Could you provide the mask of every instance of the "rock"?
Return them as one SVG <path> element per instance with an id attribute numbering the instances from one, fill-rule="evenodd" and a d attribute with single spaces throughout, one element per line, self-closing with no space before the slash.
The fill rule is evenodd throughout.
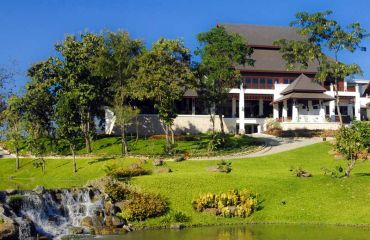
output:
<path id="1" fill-rule="evenodd" d="M 92 220 L 93 226 L 99 227 L 104 226 L 104 217 L 102 216 L 96 216 L 92 217 Z"/>
<path id="2" fill-rule="evenodd" d="M 131 232 L 133 230 L 131 226 L 129 225 L 125 225 L 121 228 L 123 229 L 127 231 L 127 232 Z"/>
<path id="3" fill-rule="evenodd" d="M 141 167 L 137 164 L 130 164 L 128 167 L 128 169 L 133 169 L 131 170 L 136 169 L 140 168 Z"/>
<path id="4" fill-rule="evenodd" d="M 92 217 L 88 216 L 86 217 L 84 217 L 81 221 L 81 226 L 84 227 L 91 227 L 93 226 L 93 222 Z"/>
<path id="5" fill-rule="evenodd" d="M 121 227 L 126 224 L 125 220 L 117 216 L 112 216 L 111 218 L 112 226 L 117 227 Z"/>
<path id="6" fill-rule="evenodd" d="M 37 186 L 33 191 L 37 193 L 38 194 L 43 194 L 45 192 L 45 188 L 42 186 Z"/>
<path id="7" fill-rule="evenodd" d="M 156 166 L 162 166 L 164 163 L 163 159 L 156 159 L 153 161 L 153 165 Z"/>
<path id="8" fill-rule="evenodd" d="M 83 234 L 84 233 L 84 229 L 81 227 L 71 227 L 68 229 L 68 233 L 72 235 L 74 235 Z"/>
<path id="9" fill-rule="evenodd" d="M 12 221 L 6 221 L 8 222 L 0 223 L 0 239 L 18 239 L 17 228 L 14 222 Z"/>
<path id="10" fill-rule="evenodd" d="M 312 176 L 311 173 L 307 172 L 305 172 L 301 174 L 301 177 L 311 177 Z"/>
<path id="11" fill-rule="evenodd" d="M 169 173 L 173 171 L 169 168 L 157 168 L 159 169 L 155 169 L 154 172 L 155 173 Z"/>
<path id="12" fill-rule="evenodd" d="M 107 226 L 112 226 L 113 224 L 112 220 L 112 216 L 106 216 L 104 222 L 106 227 Z"/>
<path id="13" fill-rule="evenodd" d="M 4 191 L 9 195 L 12 195 L 17 194 L 17 190 L 13 189 L 8 189 Z"/>
<path id="14" fill-rule="evenodd" d="M 105 201 L 104 204 L 104 208 L 106 216 L 108 216 L 112 215 L 112 210 L 113 204 L 109 201 Z"/>
<path id="15" fill-rule="evenodd" d="M 170 229 L 179 230 L 183 229 L 184 227 L 185 229 L 185 225 L 183 224 L 171 224 L 170 227 Z"/>
<path id="16" fill-rule="evenodd" d="M 146 164 L 147 162 L 147 160 L 145 159 L 140 159 L 140 163 L 142 164 Z"/>

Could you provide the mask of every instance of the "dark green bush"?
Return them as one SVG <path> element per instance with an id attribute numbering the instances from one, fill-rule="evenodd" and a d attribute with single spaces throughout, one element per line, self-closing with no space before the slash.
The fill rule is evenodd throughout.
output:
<path id="1" fill-rule="evenodd" d="M 168 209 L 168 205 L 166 201 L 160 195 L 148 193 L 143 193 L 135 192 L 130 194 L 130 198 L 124 202 L 120 205 L 122 212 L 117 215 L 127 220 L 132 221 L 141 221 L 153 217 L 157 217 L 161 216 L 166 213 Z"/>
<path id="2" fill-rule="evenodd" d="M 217 167 L 220 172 L 223 172 L 227 173 L 231 172 L 232 169 L 231 162 L 226 162 L 225 160 L 221 160 L 217 165 Z"/>
<path id="3" fill-rule="evenodd" d="M 180 211 L 176 211 L 172 212 L 172 210 L 169 214 L 165 215 L 161 221 L 163 223 L 169 224 L 170 223 L 181 223 L 190 222 L 191 219 L 190 216 L 189 216 L 184 213 Z"/>
<path id="4" fill-rule="evenodd" d="M 113 203 L 121 201 L 127 199 L 130 193 L 131 193 L 131 189 L 129 187 L 119 183 L 112 182 L 108 182 L 105 187 L 104 191 L 109 197 Z"/>

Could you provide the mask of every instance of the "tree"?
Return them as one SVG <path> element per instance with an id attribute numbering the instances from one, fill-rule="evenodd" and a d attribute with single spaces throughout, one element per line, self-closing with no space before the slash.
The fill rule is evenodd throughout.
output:
<path id="1" fill-rule="evenodd" d="M 35 64 L 29 69 L 27 74 L 31 79 L 26 85 L 26 91 L 23 97 L 24 107 L 24 118 L 25 128 L 27 132 L 28 140 L 28 148 L 36 157 L 34 164 L 36 167 L 41 166 L 44 174 L 45 170 L 45 163 L 44 156 L 47 150 L 46 145 L 46 141 L 48 138 L 52 139 L 54 129 L 52 121 L 53 121 L 55 98 L 51 88 L 57 76 L 54 66 L 54 62 L 52 58 Z"/>
<path id="2" fill-rule="evenodd" d="M 339 152 L 343 154 L 346 159 L 350 161 L 347 168 L 345 172 L 345 176 L 349 177 L 351 172 L 353 169 L 358 159 L 361 158 L 363 151 L 366 157 L 370 150 L 370 122 L 365 122 L 355 121 L 352 125 L 348 127 L 342 126 L 336 134 L 335 148 Z"/>
<path id="3" fill-rule="evenodd" d="M 95 132 L 94 118 L 97 117 L 101 119 L 104 113 L 103 108 L 106 104 L 108 95 L 106 90 L 110 83 L 99 76 L 93 73 L 93 59 L 101 53 L 101 49 L 103 45 L 104 40 L 103 36 L 90 33 L 80 34 L 80 38 L 73 36 L 67 36 L 62 43 L 56 45 L 56 50 L 61 54 L 59 70 L 60 74 L 57 82 L 55 84 L 56 91 L 70 92 L 74 92 L 76 98 L 75 99 L 78 108 L 74 109 L 79 113 L 81 122 L 80 125 L 85 141 L 86 148 L 88 153 L 91 153 L 92 149 L 91 143 L 93 135 Z"/>
<path id="4" fill-rule="evenodd" d="M 201 47 L 195 53 L 200 56 L 202 60 L 199 65 L 199 69 L 202 74 L 199 93 L 204 96 L 203 99 L 208 99 L 208 102 L 216 107 L 220 121 L 222 145 L 225 143 L 225 138 L 222 107 L 225 103 L 230 89 L 240 84 L 240 71 L 234 68 L 236 64 L 246 65 L 244 64 L 253 65 L 254 61 L 251 57 L 253 50 L 241 36 L 235 33 L 228 33 L 223 26 L 218 26 L 207 32 L 199 33 L 197 37 Z"/>
<path id="5" fill-rule="evenodd" d="M 23 128 L 24 130 L 23 120 L 24 106 L 23 99 L 17 96 L 13 95 L 8 100 L 8 105 L 3 114 L 5 129 L 5 135 L 10 144 L 11 150 L 15 151 L 16 157 L 16 161 L 15 168 L 17 171 L 20 167 L 19 154 L 21 142 L 23 138 L 22 139 Z"/>
<path id="6" fill-rule="evenodd" d="M 57 99 L 55 116 L 56 124 L 58 125 L 57 132 L 58 138 L 69 146 L 71 153 L 73 157 L 73 173 L 77 173 L 77 164 L 75 155 L 79 143 L 81 139 L 84 135 L 80 126 L 81 124 L 81 116 L 79 113 L 79 94 L 78 89 L 68 92 L 58 93 Z"/>
<path id="7" fill-rule="evenodd" d="M 180 100 L 183 96 L 186 90 L 193 85 L 195 78 L 193 73 L 189 67 L 190 61 L 190 54 L 188 49 L 184 47 L 183 41 L 175 40 L 169 40 L 162 38 L 153 44 L 152 49 L 142 54 L 138 59 L 138 68 L 133 86 L 133 93 L 140 99 L 148 98 L 154 101 L 154 106 L 158 111 L 159 117 L 163 124 L 166 137 L 166 152 L 169 153 L 171 148 L 174 144 L 174 134 L 172 129 L 173 121 L 176 116 L 175 101 Z M 168 134 L 171 132 L 171 140 Z"/>
<path id="8" fill-rule="evenodd" d="M 111 107 L 115 115 L 116 119 L 115 123 L 119 126 L 121 131 L 122 155 L 127 154 L 128 150 L 125 129 L 127 124 L 139 114 L 138 109 L 135 109 L 130 106 L 130 102 L 133 98 L 133 95 L 130 90 L 129 86 L 133 79 L 134 74 L 137 70 L 136 59 L 142 52 L 144 50 L 142 41 L 131 39 L 127 32 L 120 31 L 116 32 L 106 32 L 105 37 L 104 46 L 101 51 L 96 57 L 93 64 L 95 73 L 100 76 L 109 81 L 110 83 L 107 94 L 114 97 L 111 102 L 115 103 Z"/>
<path id="9" fill-rule="evenodd" d="M 275 45 L 279 46 L 287 65 L 288 70 L 292 70 L 296 68 L 298 63 L 300 68 L 307 69 L 309 63 L 316 61 L 319 65 L 316 76 L 317 79 L 322 82 L 327 81 L 333 82 L 334 86 L 336 101 L 336 106 L 339 117 L 340 123 L 343 124 L 342 117 L 340 111 L 339 103 L 338 84 L 340 80 L 344 80 L 346 77 L 362 73 L 361 68 L 356 64 L 345 64 L 339 61 L 339 53 L 346 51 L 353 53 L 358 49 L 365 50 L 360 45 L 362 40 L 367 37 L 366 30 L 361 27 L 360 23 L 353 23 L 347 26 L 347 31 L 334 20 L 330 19 L 331 11 L 312 13 L 302 12 L 296 13 L 296 20 L 291 23 L 291 26 L 297 27 L 297 33 L 302 36 L 302 40 L 291 40 L 281 39 L 276 41 Z M 324 52 L 328 52 L 329 54 L 333 55 L 334 59 L 327 56 Z"/>

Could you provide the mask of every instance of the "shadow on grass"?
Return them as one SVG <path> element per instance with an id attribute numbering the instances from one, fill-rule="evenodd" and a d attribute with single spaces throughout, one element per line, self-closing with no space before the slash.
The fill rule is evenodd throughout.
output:
<path id="1" fill-rule="evenodd" d="M 354 175 L 361 177 L 370 177 L 370 173 L 355 173 Z"/>
<path id="2" fill-rule="evenodd" d="M 96 163 L 108 161 L 114 159 L 114 157 L 100 157 L 102 158 L 98 158 L 94 160 L 88 162 L 89 165 L 95 164 Z"/>
<path id="3" fill-rule="evenodd" d="M 64 163 L 60 165 L 55 167 L 55 168 L 59 168 L 68 164 L 68 162 Z"/>

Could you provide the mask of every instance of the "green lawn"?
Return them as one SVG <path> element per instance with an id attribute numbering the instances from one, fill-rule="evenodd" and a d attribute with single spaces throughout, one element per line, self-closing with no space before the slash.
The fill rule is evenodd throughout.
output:
<path id="1" fill-rule="evenodd" d="M 173 173 L 167 173 L 136 177 L 131 180 L 132 184 L 139 186 L 143 190 L 159 193 L 168 198 L 171 209 L 183 211 L 190 216 L 192 220 L 190 224 L 218 224 L 248 222 L 301 223 L 360 224 L 370 224 L 370 162 L 359 162 L 356 166 L 351 177 L 338 179 L 323 175 L 322 167 L 333 168 L 338 165 L 345 166 L 346 162 L 342 160 L 336 160 L 327 153 L 331 147 L 328 143 L 320 143 L 290 151 L 264 157 L 236 160 L 232 160 L 233 171 L 228 174 L 207 172 L 206 168 L 217 163 L 216 161 L 199 161 L 167 162 L 168 167 L 172 169 Z M 40 169 L 34 169 L 29 160 L 22 160 L 22 169 L 16 174 L 9 174 L 13 172 L 14 160 L 10 159 L 1 159 L 0 175 L 6 178 L 13 175 L 19 178 L 34 178 L 25 180 L 5 180 L 0 182 L 0 189 L 14 188 L 17 183 L 20 188 L 32 188 L 40 183 L 48 187 L 68 187 L 81 185 L 89 179 L 104 176 L 104 165 L 114 162 L 128 164 L 139 161 L 132 159 L 111 159 L 102 158 L 91 160 L 78 160 L 79 171 L 77 175 L 73 177 L 71 160 L 47 160 L 47 173 L 43 177 Z M 201 193 L 226 191 L 233 188 L 249 188 L 260 194 L 263 199 L 263 209 L 246 219 L 235 218 L 229 219 L 214 216 L 193 211 L 191 207 L 191 200 Z M 314 177 L 308 178 L 297 178 L 288 170 L 292 167 L 300 166 L 312 173 Z M 148 225 L 160 225 L 160 217 L 141 223 Z M 145 167 L 152 168 L 149 162 Z"/>

